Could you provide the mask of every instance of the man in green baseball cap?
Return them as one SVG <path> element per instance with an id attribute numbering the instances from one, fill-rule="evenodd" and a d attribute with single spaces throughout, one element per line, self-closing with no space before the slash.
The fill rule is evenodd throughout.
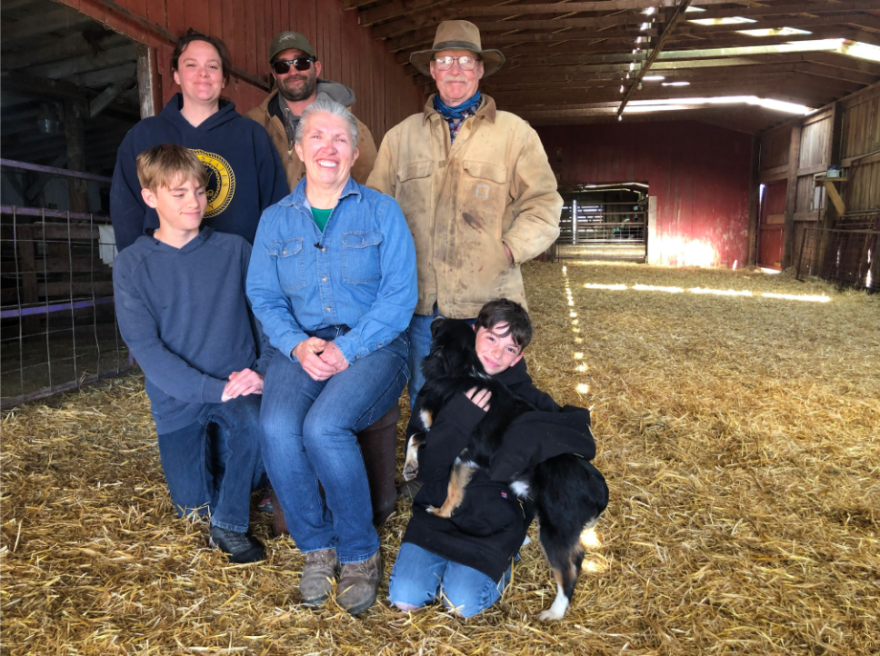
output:
<path id="1" fill-rule="evenodd" d="M 270 43 L 269 52 L 270 73 L 275 82 L 275 87 L 261 104 L 247 112 L 246 116 L 263 125 L 272 139 L 285 166 L 289 186 L 292 191 L 305 174 L 305 170 L 294 149 L 294 138 L 296 126 L 303 111 L 322 94 L 350 109 L 356 100 L 353 90 L 344 84 L 319 78 L 323 67 L 313 47 L 303 34 L 292 31 L 285 31 L 276 35 Z M 366 125 L 358 121 L 358 148 L 359 156 L 351 170 L 352 177 L 358 182 L 364 184 L 372 170 L 377 151 L 372 135 Z"/>

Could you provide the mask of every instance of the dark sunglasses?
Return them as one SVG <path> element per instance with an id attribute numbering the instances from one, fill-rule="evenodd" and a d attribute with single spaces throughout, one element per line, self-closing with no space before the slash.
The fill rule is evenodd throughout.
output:
<path id="1" fill-rule="evenodd" d="M 275 73 L 281 75 L 288 73 L 291 65 L 298 71 L 306 71 L 310 69 L 314 61 L 318 61 L 315 58 L 307 56 L 298 56 L 289 60 L 277 60 L 272 63 L 272 67 Z"/>

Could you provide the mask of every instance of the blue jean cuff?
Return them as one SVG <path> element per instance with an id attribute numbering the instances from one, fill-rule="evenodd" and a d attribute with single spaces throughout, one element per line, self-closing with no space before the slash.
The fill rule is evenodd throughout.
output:
<path id="1" fill-rule="evenodd" d="M 335 545 L 330 545 L 325 547 L 321 547 L 310 549 L 303 549 L 297 545 L 300 551 L 304 555 L 310 553 L 321 551 L 328 549 L 335 549 Z"/>
<path id="2" fill-rule="evenodd" d="M 213 515 L 209 523 L 213 526 L 216 526 L 225 530 L 230 530 L 239 533 L 246 533 L 248 529 L 248 525 L 238 525 L 232 524 L 225 522 L 217 521 Z"/>
<path id="3" fill-rule="evenodd" d="M 367 560 L 376 554 L 378 550 L 378 548 L 371 552 L 366 555 L 360 555 L 352 557 L 339 557 L 337 551 L 338 561 L 342 564 L 350 564 L 355 563 L 362 562 Z"/>

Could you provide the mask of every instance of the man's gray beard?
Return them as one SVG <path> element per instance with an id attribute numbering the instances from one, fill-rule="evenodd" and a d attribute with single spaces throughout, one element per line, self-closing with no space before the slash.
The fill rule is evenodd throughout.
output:
<path id="1" fill-rule="evenodd" d="M 281 95 L 285 100 L 293 102 L 298 102 L 309 99 L 316 90 L 317 80 L 315 78 L 310 77 L 305 80 L 301 91 L 297 92 L 290 91 L 280 84 L 277 85 Z"/>

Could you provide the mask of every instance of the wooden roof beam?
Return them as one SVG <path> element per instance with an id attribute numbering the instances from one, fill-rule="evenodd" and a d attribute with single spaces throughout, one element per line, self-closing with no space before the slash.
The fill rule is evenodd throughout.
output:
<path id="1" fill-rule="evenodd" d="M 840 80 L 857 83 L 863 85 L 870 85 L 880 80 L 880 76 L 854 71 L 850 69 L 842 69 L 823 64 L 807 62 L 796 65 L 795 70 L 809 75 L 816 76 L 833 80 Z"/>
<path id="2" fill-rule="evenodd" d="M 358 22 L 363 27 L 369 27 L 387 21 L 391 21 L 413 16 L 425 11 L 460 3 L 462 0 L 396 0 L 392 3 L 358 12 Z"/>
<path id="3" fill-rule="evenodd" d="M 687 8 L 690 4 L 692 0 L 682 0 L 678 6 L 674 14 L 664 26 L 662 34 L 656 44 L 654 44 L 650 54 L 645 62 L 640 66 L 635 78 L 627 89 L 623 98 L 617 111 L 618 118 L 621 119 L 625 106 L 636 90 L 641 84 L 642 79 L 656 60 L 675 29 L 684 17 Z"/>
<path id="4" fill-rule="evenodd" d="M 589 2 L 563 2 L 543 4 L 531 4 L 503 5 L 496 2 L 492 5 L 482 6 L 472 2 L 461 8 L 459 14 L 463 18 L 486 16 L 494 16 L 505 17 L 511 14 L 521 15 L 548 14 L 566 14 L 586 12 L 609 12 L 627 10 L 641 11 L 650 7 L 661 9 L 667 8 L 673 9 L 679 4 L 678 0 L 600 0 Z M 738 0 L 699 0 L 700 7 L 729 4 Z"/>
<path id="5" fill-rule="evenodd" d="M 563 37 L 560 33 L 540 33 L 492 34 L 486 34 L 481 38 L 483 47 L 491 47 L 505 44 L 534 42 L 545 43 L 551 43 L 564 40 L 572 40 L 576 41 L 606 38 L 635 38 L 639 36 L 657 36 L 657 29 L 651 29 L 644 31 L 635 30 L 595 31 L 578 30 L 565 32 Z M 435 29 L 429 29 L 418 31 L 400 38 L 390 39 L 386 42 L 386 48 L 391 52 L 398 52 L 404 50 L 417 50 L 430 45 L 433 41 Z"/>
<path id="6" fill-rule="evenodd" d="M 787 27 L 797 28 L 827 27 L 831 25 L 853 25 L 857 27 L 865 14 L 861 13 L 853 13 L 840 16 L 834 15 L 807 18 L 801 17 L 794 17 L 777 20 L 758 21 L 754 23 L 742 24 L 706 25 L 690 24 L 677 31 L 679 36 L 688 35 L 696 37 L 703 37 L 718 34 L 738 33 L 747 30 Z M 748 37 L 750 35 L 746 34 L 742 36 Z"/>
<path id="7" fill-rule="evenodd" d="M 100 52 L 96 55 L 91 52 L 87 54 L 61 61 L 19 69 L 22 73 L 44 78 L 59 79 L 86 72 L 110 68 L 126 62 L 137 63 L 137 46 L 133 42 L 125 45 Z"/>
<path id="8" fill-rule="evenodd" d="M 714 8 L 694 15 L 694 18 L 703 19 L 730 18 L 738 16 L 748 18 L 793 14 L 810 14 L 814 15 L 833 14 L 843 14 L 873 10 L 877 8 L 876 0 L 848 0 L 841 2 L 808 3 L 804 2 L 780 4 L 771 4 L 763 6 L 727 8 Z M 703 2 L 696 2 L 702 6 Z"/>

